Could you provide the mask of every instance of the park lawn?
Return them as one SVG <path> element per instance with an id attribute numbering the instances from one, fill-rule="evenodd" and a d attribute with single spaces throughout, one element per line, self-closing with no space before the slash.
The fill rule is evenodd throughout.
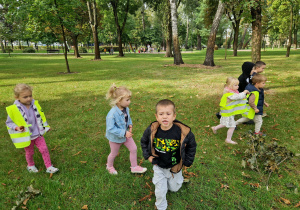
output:
<path id="1" fill-rule="evenodd" d="M 255 127 L 251 125 L 242 125 L 234 132 L 233 139 L 239 145 L 229 145 L 224 143 L 227 130 L 221 128 L 216 136 L 212 134 L 210 127 L 217 124 L 218 120 L 215 116 L 226 78 L 230 76 L 239 77 L 242 63 L 251 60 L 251 51 L 238 51 L 238 57 L 228 56 L 224 60 L 224 50 L 217 50 L 215 54 L 215 63 L 220 67 L 211 69 L 172 66 L 173 58 L 165 58 L 163 54 L 128 54 L 124 57 L 102 55 L 102 61 L 92 61 L 93 55 L 86 55 L 78 60 L 69 55 L 69 62 L 72 74 L 60 74 L 66 71 L 63 55 L 12 55 L 0 54 L 1 108 L 0 117 L 2 124 L 0 128 L 1 165 L 0 176 L 0 209 L 10 209 L 14 205 L 20 191 L 31 185 L 35 188 L 41 190 L 42 194 L 29 200 L 26 205 L 28 209 L 81 209 L 85 204 L 90 209 L 154 209 L 155 196 L 152 181 L 153 172 L 151 164 L 143 159 L 139 142 L 144 130 L 154 119 L 155 105 L 159 99 L 169 98 L 174 101 L 177 107 L 177 119 L 190 126 L 195 135 L 198 146 L 194 164 L 188 171 L 196 174 L 176 193 L 168 193 L 167 198 L 170 209 L 288 209 L 300 202 L 299 196 L 294 189 L 287 188 L 286 184 L 294 184 L 299 190 L 300 172 L 299 156 L 282 164 L 278 173 L 272 175 L 268 192 L 265 187 L 265 180 L 260 178 L 257 172 L 242 168 L 241 161 L 246 147 L 246 139 L 241 137 L 247 131 Z M 268 64 L 264 74 L 268 77 L 265 98 L 271 107 L 265 109 L 268 115 L 263 121 L 263 130 L 267 135 L 267 142 L 275 140 L 296 154 L 300 154 L 299 121 L 299 87 L 300 51 L 292 50 L 289 58 L 285 58 L 285 50 L 268 50 L 262 53 L 262 60 Z M 40 173 L 28 174 L 23 149 L 15 149 L 9 138 L 5 125 L 6 116 L 5 107 L 12 104 L 14 100 L 12 89 L 16 83 L 27 83 L 34 87 L 34 98 L 39 100 L 46 114 L 47 120 L 52 129 L 45 137 L 49 149 L 52 163 L 61 170 L 51 177 L 46 173 L 40 153 L 36 149 L 35 160 Z M 138 162 L 149 169 L 144 175 L 134 175 L 130 173 L 129 153 L 125 147 L 121 148 L 119 156 L 115 160 L 115 167 L 119 174 L 113 177 L 105 169 L 106 160 L 110 150 L 108 141 L 105 137 L 105 118 L 110 108 L 109 103 L 105 99 L 105 94 L 112 83 L 127 86 L 133 93 L 130 111 L 133 122 L 134 139 L 138 147 Z M 182 54 L 184 62 L 188 64 L 202 64 L 205 57 L 205 51 Z M 250 179 L 242 176 L 242 172 L 251 175 Z M 285 204 L 283 198 L 289 200 L 291 204 Z"/>

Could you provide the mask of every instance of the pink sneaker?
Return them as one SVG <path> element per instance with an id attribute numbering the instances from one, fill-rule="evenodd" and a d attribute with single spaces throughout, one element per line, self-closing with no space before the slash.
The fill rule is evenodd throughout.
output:
<path id="1" fill-rule="evenodd" d="M 233 141 L 230 139 L 231 140 L 226 139 L 225 142 L 231 144 L 237 144 L 237 142 Z"/>
<path id="2" fill-rule="evenodd" d="M 144 168 L 140 166 L 135 166 L 137 167 L 130 167 L 131 169 L 131 173 L 145 173 L 147 170 L 147 168 Z"/>
<path id="3" fill-rule="evenodd" d="M 111 167 L 106 167 L 106 171 L 107 169 L 109 173 L 113 175 L 117 175 L 118 174 L 114 167 L 113 166 Z"/>

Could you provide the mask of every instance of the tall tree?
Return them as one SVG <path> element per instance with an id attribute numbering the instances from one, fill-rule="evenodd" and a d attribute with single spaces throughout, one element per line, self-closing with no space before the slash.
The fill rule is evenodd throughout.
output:
<path id="1" fill-rule="evenodd" d="M 215 66 L 214 59 L 214 49 L 216 37 L 216 35 L 222 15 L 223 15 L 225 4 L 221 1 L 223 0 L 219 0 L 218 6 L 213 22 L 210 33 L 207 46 L 206 57 L 204 62 L 203 65 L 210 66 Z"/>
<path id="2" fill-rule="evenodd" d="M 261 60 L 261 45 L 262 37 L 261 33 L 262 29 L 262 4 L 261 0 L 254 0 L 253 5 L 252 7 L 251 5 L 251 15 L 253 20 L 252 23 L 252 62 L 254 63 Z"/>
<path id="3" fill-rule="evenodd" d="M 87 5 L 89 17 L 89 23 L 92 31 L 94 42 L 94 60 L 99 60 L 101 59 L 99 47 L 98 32 L 98 16 L 97 18 L 98 10 L 97 5 L 95 0 L 87 0 Z"/>
<path id="4" fill-rule="evenodd" d="M 177 8 L 176 1 L 174 0 L 170 0 L 171 15 L 172 29 L 173 48 L 174 54 L 174 64 L 178 65 L 183 64 L 185 63 L 183 62 L 180 50 L 178 35 L 178 27 L 177 22 L 178 24 L 177 15 Z"/>
<path id="5" fill-rule="evenodd" d="M 117 30 L 118 38 L 119 52 L 119 56 L 123 57 L 124 56 L 122 46 L 122 34 L 124 30 L 128 14 L 129 10 L 129 8 L 130 0 L 122 1 L 120 3 L 120 0 L 110 0 L 110 3 L 113 9 L 113 12 L 116 26 Z M 119 18 L 120 19 L 121 19 L 120 16 L 123 16 L 123 21 L 120 26 Z"/>

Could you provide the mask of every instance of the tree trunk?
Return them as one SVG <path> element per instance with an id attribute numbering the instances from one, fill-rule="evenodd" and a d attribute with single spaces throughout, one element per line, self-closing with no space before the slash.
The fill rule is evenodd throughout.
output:
<path id="1" fill-rule="evenodd" d="M 286 57 L 289 57 L 290 53 L 290 51 L 292 43 L 292 38 L 293 22 L 293 6 L 291 5 L 290 20 L 289 36 L 289 38 L 287 48 Z"/>
<path id="2" fill-rule="evenodd" d="M 215 15 L 209 37 L 207 46 L 206 57 L 204 62 L 203 65 L 210 66 L 215 66 L 214 59 L 214 50 L 216 35 L 219 24 L 221 20 L 222 15 L 224 11 L 224 2 L 223 4 L 222 0 L 219 0 L 218 8 Z"/>
<path id="3" fill-rule="evenodd" d="M 239 44 L 238 49 L 242 49 L 245 38 L 247 31 L 248 25 L 245 25 L 243 35 L 242 33 L 242 37 Z"/>
<path id="4" fill-rule="evenodd" d="M 242 49 L 245 49 L 251 40 L 252 37 L 250 37 L 243 45 Z M 247 47 L 247 49 L 248 49 L 248 48 Z"/>
<path id="5" fill-rule="evenodd" d="M 176 1 L 174 0 L 170 0 L 171 15 L 172 29 L 173 46 L 174 56 L 174 64 L 178 65 L 183 64 L 184 64 L 181 54 L 180 49 L 178 37 L 178 31 L 177 12 Z"/>
<path id="6" fill-rule="evenodd" d="M 66 65 L 68 74 L 69 73 L 71 73 L 68 62 L 67 53 L 68 49 L 67 48 L 66 39 L 64 30 L 63 21 L 61 17 L 60 16 L 57 3 L 56 0 L 54 0 L 55 6 L 57 10 L 58 19 L 59 19 L 62 32 L 64 44 L 64 49 L 65 47 L 64 54 Z"/>
<path id="7" fill-rule="evenodd" d="M 98 35 L 97 28 L 98 27 L 97 14 L 98 13 L 96 4 L 95 0 L 91 1 L 93 2 L 87 1 L 88 12 L 89 14 L 89 20 L 90 26 L 92 30 L 94 43 L 94 56 L 95 54 L 94 60 L 99 60 L 101 59 L 99 47 Z"/>
<path id="8" fill-rule="evenodd" d="M 187 27 L 186 31 L 187 29 L 186 36 L 185 45 L 185 49 L 188 49 L 189 48 L 188 45 L 189 29 L 189 21 L 187 17 Z"/>
<path id="9" fill-rule="evenodd" d="M 168 26 L 167 28 L 168 32 L 167 33 L 166 44 L 166 48 L 165 48 L 166 50 L 165 57 L 173 57 L 172 50 L 172 32 L 171 17 L 171 13 L 170 4 L 169 0 L 168 1 L 168 6 L 166 13 L 164 13 L 167 17 L 168 21 L 167 26 Z"/>
<path id="10" fill-rule="evenodd" d="M 1 38 L 0 40 L 2 53 L 6 53 L 3 43 L 3 40 Z"/>
<path id="11" fill-rule="evenodd" d="M 74 47 L 74 52 L 75 58 L 80 58 L 81 57 L 79 53 L 78 46 L 78 35 L 74 35 L 73 33 L 72 38 L 72 39 Z"/>
<path id="12" fill-rule="evenodd" d="M 115 19 L 115 23 L 117 28 L 118 38 L 119 52 L 119 56 L 122 57 L 124 56 L 122 46 L 122 35 L 126 22 L 128 14 L 129 8 L 129 0 L 127 0 L 126 5 L 124 20 L 123 19 L 122 27 L 120 27 L 118 16 L 118 3 L 120 2 L 113 0 L 110 1 L 110 2 L 113 8 L 114 17 Z"/>
<path id="13" fill-rule="evenodd" d="M 230 49 L 231 47 L 231 45 L 233 32 L 232 30 L 230 33 L 229 39 L 227 43 L 227 49 Z"/>
<path id="14" fill-rule="evenodd" d="M 18 40 L 19 47 L 20 51 L 22 49 L 20 40 Z"/>
<path id="15" fill-rule="evenodd" d="M 261 13 L 262 9 L 261 8 L 260 1 L 258 0 L 255 1 L 259 4 L 254 8 L 255 7 L 251 7 L 251 15 L 253 20 L 252 25 L 252 62 L 255 63 L 261 60 L 261 42 L 262 38 L 261 34 L 262 30 L 262 24 L 261 22 L 262 18 Z"/>
<path id="16" fill-rule="evenodd" d="M 236 20 L 233 28 L 234 29 L 234 33 L 233 48 L 233 56 L 237 56 L 238 42 L 239 31 L 240 19 L 238 20 Z"/>
<path id="17" fill-rule="evenodd" d="M 201 39 L 201 37 L 198 31 L 197 34 L 197 50 L 202 50 Z"/>

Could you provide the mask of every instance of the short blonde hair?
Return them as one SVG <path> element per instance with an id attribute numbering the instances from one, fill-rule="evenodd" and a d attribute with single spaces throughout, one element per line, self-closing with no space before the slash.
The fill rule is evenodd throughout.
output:
<path id="1" fill-rule="evenodd" d="M 113 83 L 112 85 L 109 89 L 106 95 L 106 99 L 109 100 L 111 100 L 110 103 L 111 106 L 114 106 L 119 102 L 125 97 L 131 97 L 131 91 L 125 87 L 124 86 L 116 87 L 115 83 L 114 85 Z"/>
<path id="2" fill-rule="evenodd" d="M 157 107 L 162 106 L 169 106 L 169 105 L 173 106 L 174 115 L 176 112 L 176 108 L 174 102 L 168 99 L 162 99 L 164 100 L 160 100 L 156 105 L 156 114 L 157 112 Z"/>
<path id="3" fill-rule="evenodd" d="M 17 84 L 14 89 L 14 95 L 17 97 L 19 97 L 20 93 L 25 92 L 23 91 L 29 90 L 31 93 L 33 90 L 34 89 L 30 86 L 26 84 L 20 83 L 21 84 Z"/>
<path id="4" fill-rule="evenodd" d="M 236 78 L 232 77 L 228 77 L 226 81 L 225 87 L 227 87 L 231 89 L 232 89 L 233 85 L 238 84 L 239 84 L 239 80 Z"/>
<path id="5" fill-rule="evenodd" d="M 255 74 L 252 79 L 252 84 L 254 84 L 254 85 L 258 83 L 265 82 L 267 81 L 267 77 L 261 74 Z"/>

